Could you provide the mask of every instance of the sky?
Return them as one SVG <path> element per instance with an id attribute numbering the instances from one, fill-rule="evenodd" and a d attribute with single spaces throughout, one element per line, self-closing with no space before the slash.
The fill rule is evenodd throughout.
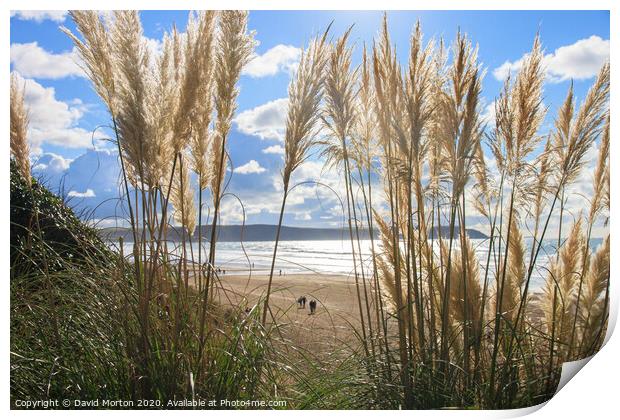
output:
<path id="1" fill-rule="evenodd" d="M 58 27 L 65 26 L 75 32 L 75 25 L 65 11 L 13 11 L 11 15 L 10 38 L 11 71 L 16 72 L 23 81 L 30 113 L 29 141 L 31 145 L 33 173 L 55 192 L 60 192 L 79 213 L 105 226 L 116 224 L 123 213 L 119 201 L 119 166 L 113 143 L 108 142 L 110 117 L 79 66 L 72 42 Z M 371 46 L 379 31 L 383 11 L 250 11 L 249 26 L 258 42 L 252 59 L 244 68 L 239 84 L 238 109 L 228 143 L 233 169 L 229 189 L 244 202 L 246 223 L 276 223 L 281 199 L 281 175 L 284 127 L 287 105 L 287 87 L 299 59 L 301 50 L 311 38 L 333 22 L 331 34 L 340 36 L 353 24 L 351 39 L 354 45 L 353 65 L 359 64 L 363 45 Z M 493 114 L 493 104 L 508 73 L 518 70 L 522 58 L 531 48 L 535 36 L 539 32 L 545 52 L 546 78 L 543 101 L 549 112 L 541 130 L 547 132 L 572 80 L 578 104 L 583 99 L 602 64 L 609 59 L 609 11 L 391 11 L 387 13 L 392 40 L 402 64 L 407 60 L 410 34 L 416 21 L 420 20 L 426 40 L 442 37 L 449 43 L 454 39 L 458 30 L 467 34 L 479 48 L 479 59 L 484 69 L 482 114 L 491 122 Z M 341 226 L 342 209 L 337 198 L 327 189 L 305 184 L 292 191 L 283 224 L 298 226 Z M 188 11 L 143 11 L 141 18 L 149 47 L 157 53 L 164 34 L 174 26 L 185 28 Z M 315 155 L 295 173 L 294 181 L 319 180 L 333 186 L 336 191 L 343 190 L 342 178 L 337 171 L 323 171 L 320 159 Z M 590 162 L 572 189 L 567 217 L 574 217 L 591 190 L 592 167 L 595 163 L 597 150 L 595 146 L 588 155 Z M 244 217 L 236 199 L 229 197 L 222 204 L 223 223 L 240 223 Z M 600 234 L 605 230 L 599 227 L 594 231 Z"/>

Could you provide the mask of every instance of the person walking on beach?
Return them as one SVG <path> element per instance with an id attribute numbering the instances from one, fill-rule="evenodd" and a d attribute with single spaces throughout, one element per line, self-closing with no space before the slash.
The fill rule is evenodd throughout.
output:
<path id="1" fill-rule="evenodd" d="M 315 300 L 311 300 L 309 303 L 310 313 L 310 315 L 312 315 L 314 314 L 316 310 L 316 306 L 317 304 Z"/>

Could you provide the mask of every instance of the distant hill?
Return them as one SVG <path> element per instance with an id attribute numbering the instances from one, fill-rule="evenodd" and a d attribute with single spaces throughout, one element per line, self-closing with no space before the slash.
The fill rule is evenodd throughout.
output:
<path id="1" fill-rule="evenodd" d="M 438 236 L 445 238 L 449 237 L 450 231 L 449 226 L 442 226 L 440 232 L 438 227 L 435 227 L 431 233 L 431 238 L 434 238 Z M 471 239 L 487 239 L 488 237 L 487 235 L 477 230 L 473 229 L 465 229 L 467 236 Z M 460 227 L 455 225 L 454 230 L 456 237 L 460 236 Z"/>
<path id="2" fill-rule="evenodd" d="M 217 238 L 218 242 L 238 242 L 242 239 L 246 241 L 275 241 L 277 225 L 255 224 L 253 225 L 228 225 L 218 226 Z M 319 228 L 301 227 L 281 226 L 280 241 L 302 241 L 325 240 L 347 240 L 349 236 L 348 228 Z M 131 231 L 127 228 L 105 228 L 100 230 L 101 235 L 104 239 L 115 240 L 121 236 L 127 241 L 132 241 Z M 482 233 L 473 229 L 467 229 L 468 236 L 473 239 L 483 239 L 488 237 Z M 201 226 L 203 240 L 210 240 L 211 226 Z M 179 230 L 171 230 L 168 235 L 168 239 L 175 241 L 180 239 L 181 235 Z M 360 239 L 370 239 L 370 235 L 367 229 L 360 229 Z M 449 229 L 441 228 L 442 236 L 448 235 Z M 194 241 L 198 239 L 198 228 L 193 236 Z M 375 231 L 375 238 L 379 238 L 378 231 Z M 456 226 L 457 237 L 459 230 Z"/>

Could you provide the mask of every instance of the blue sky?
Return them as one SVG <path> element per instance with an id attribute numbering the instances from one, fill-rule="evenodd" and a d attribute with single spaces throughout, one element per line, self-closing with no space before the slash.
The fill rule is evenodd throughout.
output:
<path id="1" fill-rule="evenodd" d="M 64 12 L 12 12 L 10 33 L 11 49 L 11 69 L 25 78 L 26 100 L 31 106 L 31 129 L 29 134 L 32 147 L 34 172 L 56 191 L 61 184 L 78 210 L 91 210 L 94 218 L 105 219 L 118 214 L 118 165 L 111 145 L 100 139 L 91 144 L 91 133 L 97 126 L 109 124 L 109 117 L 103 105 L 75 63 L 72 42 L 58 29 L 61 24 L 74 31 L 74 25 Z M 301 49 L 314 34 L 322 31 L 333 21 L 332 34 L 338 36 L 354 23 L 351 39 L 355 44 L 354 65 L 360 62 L 363 43 L 370 46 L 380 26 L 383 12 L 331 11 L 258 11 L 250 13 L 249 24 L 259 42 L 255 52 L 257 56 L 246 68 L 240 82 L 237 118 L 228 144 L 235 170 L 229 190 L 240 195 L 247 207 L 248 223 L 277 223 L 278 180 L 283 158 L 278 154 L 286 109 L 287 86 Z M 420 19 L 426 39 L 442 37 L 450 43 L 459 28 L 479 45 L 479 58 L 487 73 L 483 83 L 484 111 L 490 116 L 493 100 L 498 94 L 508 70 L 518 68 L 518 60 L 530 49 L 535 35 L 539 32 L 545 49 L 548 69 L 543 100 L 552 117 L 563 100 L 572 79 L 578 101 L 583 99 L 599 67 L 609 56 L 609 11 L 393 11 L 388 14 L 391 35 L 401 61 L 406 61 L 410 33 L 416 20 Z M 320 226 L 341 223 L 336 200 L 326 192 L 306 187 L 298 190 L 285 217 L 285 224 Z M 145 36 L 155 51 L 165 31 L 174 24 L 183 29 L 187 20 L 187 11 L 147 11 L 141 13 Z M 298 173 L 298 180 L 319 178 L 335 186 L 340 182 L 337 174 L 322 173 L 320 163 L 313 159 Z M 229 213 L 227 222 L 239 222 L 239 207 L 231 200 L 223 209 Z M 585 177 L 579 185 L 579 192 L 587 194 L 589 178 Z M 549 116 L 544 128 L 549 130 L 552 120 Z M 105 136 L 102 130 L 95 138 Z"/>

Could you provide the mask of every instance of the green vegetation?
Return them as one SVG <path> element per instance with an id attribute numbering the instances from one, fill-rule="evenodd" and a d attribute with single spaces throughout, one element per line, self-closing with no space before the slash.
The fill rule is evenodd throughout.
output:
<path id="1" fill-rule="evenodd" d="M 27 183 L 12 160 L 11 165 L 11 379 L 11 400 L 79 399 L 84 400 L 127 400 L 152 399 L 160 401 L 164 409 L 167 402 L 196 399 L 213 400 L 275 400 L 286 401 L 286 408 L 358 408 L 369 403 L 370 388 L 363 383 L 363 377 L 352 374 L 361 367 L 356 359 L 344 356 L 325 361 L 294 347 L 279 335 L 277 327 L 265 332 L 260 323 L 262 305 L 258 305 L 246 314 L 243 308 L 229 305 L 225 308 L 211 301 L 208 317 L 207 338 L 202 376 L 197 377 L 194 362 L 199 349 L 197 320 L 195 316 L 184 317 L 172 299 L 166 305 L 160 298 L 149 314 L 148 350 L 144 353 L 140 321 L 138 292 L 133 275 L 135 267 L 132 261 L 106 246 L 97 236 L 97 232 L 80 221 L 69 207 L 33 178 Z M 183 328 L 174 325 L 175 312 L 184 320 Z M 196 293 L 191 291 L 188 299 L 197 299 Z M 168 275 L 175 276 L 178 270 L 170 270 Z"/>
<path id="2" fill-rule="evenodd" d="M 173 400 L 197 398 L 241 400 L 266 398 L 279 389 L 272 386 L 279 375 L 271 364 L 273 347 L 257 322 L 257 312 L 242 316 L 240 310 L 220 310 L 215 304 L 210 315 L 209 342 L 203 376 L 192 384 L 191 355 L 198 351 L 196 332 L 186 329 L 174 337 L 185 341 L 175 346 L 183 351 L 166 351 L 174 334 L 170 319 L 160 305 L 148 316 L 153 320 L 149 334 L 148 361 L 142 358 L 141 330 L 137 316 L 137 291 L 131 275 L 133 264 L 105 246 L 94 230 L 83 224 L 62 201 L 33 179 L 29 184 L 11 163 L 11 400 L 62 399 L 148 399 Z M 260 363 L 266 372 L 259 382 L 256 367 Z"/>
<path id="3" fill-rule="evenodd" d="M 36 181 L 23 179 L 12 160 L 11 165 L 11 328 L 11 399 L 82 398 L 125 396 L 129 390 L 129 365 L 123 346 L 125 330 L 120 317 L 121 299 L 112 274 L 116 263 L 115 255 L 99 239 L 95 231 L 83 224 L 61 200 Z"/>

